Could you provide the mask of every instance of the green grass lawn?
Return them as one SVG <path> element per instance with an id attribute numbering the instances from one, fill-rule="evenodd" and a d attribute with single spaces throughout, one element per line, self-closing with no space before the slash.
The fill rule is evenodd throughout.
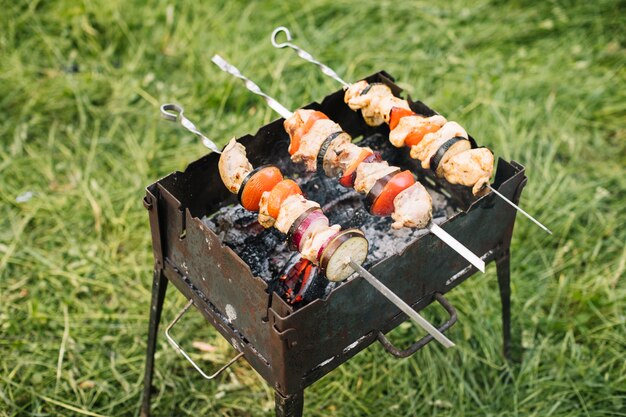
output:
<path id="1" fill-rule="evenodd" d="M 0 20 L 0 416 L 139 415 L 150 296 L 152 257 L 148 217 L 141 204 L 144 186 L 202 156 L 206 151 L 195 137 L 159 119 L 158 105 L 170 101 L 180 102 L 199 127 L 222 145 L 229 137 L 247 134 L 276 117 L 262 102 L 209 62 L 215 52 L 223 55 L 292 109 L 340 88 L 290 52 L 272 48 L 268 36 L 276 25 L 288 25 L 298 42 L 351 82 L 383 68 L 408 92 L 463 126 L 498 156 L 525 164 L 529 178 L 521 203 L 555 232 L 550 237 L 521 216 L 517 221 L 512 246 L 514 325 L 525 351 L 521 364 L 507 364 L 501 353 L 500 308 L 494 266 L 448 295 L 459 311 L 459 322 L 448 333 L 458 346 L 450 352 L 432 344 L 406 361 L 393 359 L 376 343 L 306 391 L 306 416 L 563 416 L 598 415 L 626 416 L 626 51 L 626 3 L 622 1 L 502 1 L 442 2 L 358 1 L 187 2 L 63 1 L 1 2 Z M 161 337 L 158 346 L 154 415 L 268 416 L 273 414 L 273 390 L 244 362 L 214 382 L 205 382 Z M 206 368 L 215 368 L 234 352 L 197 314 L 190 314 L 176 334 Z M 170 288 L 163 317 L 169 322 L 186 300 Z M 407 345 L 419 335 L 411 326 L 403 325 L 392 334 L 394 342 Z M 216 352 L 201 352 L 191 347 L 194 340 L 216 345 Z M 28 201 L 16 202 L 28 192 L 34 193 Z"/>

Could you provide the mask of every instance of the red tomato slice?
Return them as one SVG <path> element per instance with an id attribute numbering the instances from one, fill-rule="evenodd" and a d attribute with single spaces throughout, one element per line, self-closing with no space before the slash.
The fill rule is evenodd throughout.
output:
<path id="1" fill-rule="evenodd" d="M 411 172 L 407 170 L 405 170 L 392 177 L 387 183 L 372 205 L 370 210 L 371 214 L 379 216 L 387 216 L 393 213 L 394 209 L 394 205 L 393 202 L 396 196 L 401 192 L 414 184 L 415 180 Z"/>
<path id="2" fill-rule="evenodd" d="M 274 186 L 270 193 L 268 201 L 268 213 L 272 218 L 277 219 L 279 212 L 281 204 L 290 196 L 296 194 L 303 194 L 300 188 L 292 179 L 285 179 L 280 182 Z"/>
<path id="3" fill-rule="evenodd" d="M 409 110 L 399 107 L 392 107 L 391 111 L 389 124 L 390 130 L 392 130 L 396 128 L 401 118 L 407 116 L 411 116 L 417 114 L 410 110 Z"/>
<path id="4" fill-rule="evenodd" d="M 423 123 L 418 129 L 413 131 L 406 137 L 404 142 L 406 146 L 410 147 L 416 145 L 421 142 L 425 135 L 429 133 L 433 133 L 438 131 L 442 127 L 438 125 L 431 123 Z"/>
<path id="5" fill-rule="evenodd" d="M 258 211 L 261 197 L 263 192 L 272 190 L 283 178 L 281 171 L 276 167 L 271 166 L 262 169 L 253 175 L 245 184 L 241 196 L 240 202 L 244 208 L 250 211 Z"/>

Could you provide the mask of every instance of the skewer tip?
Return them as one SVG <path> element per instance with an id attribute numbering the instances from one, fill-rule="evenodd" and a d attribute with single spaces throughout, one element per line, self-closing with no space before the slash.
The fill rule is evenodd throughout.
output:
<path id="1" fill-rule="evenodd" d="M 510 205 L 529 219 L 539 227 L 550 235 L 554 234 L 550 230 L 536 219 L 506 197 L 501 193 L 495 189 L 489 184 L 484 185 Z"/>
<path id="2" fill-rule="evenodd" d="M 212 62 L 219 66 L 221 66 L 227 64 L 227 63 L 219 54 L 215 54 L 211 59 Z"/>
<path id="3" fill-rule="evenodd" d="M 416 311 L 369 272 L 359 264 L 350 259 L 349 260 L 350 266 L 371 285 L 385 297 L 394 304 L 418 325 L 428 332 L 431 336 L 445 347 L 450 348 L 456 345 L 449 339 L 438 329 L 425 319 Z"/>

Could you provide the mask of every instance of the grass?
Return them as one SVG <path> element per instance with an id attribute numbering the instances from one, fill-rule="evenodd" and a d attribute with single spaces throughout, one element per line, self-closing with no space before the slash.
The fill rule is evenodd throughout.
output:
<path id="1" fill-rule="evenodd" d="M 0 416 L 138 415 L 147 328 L 152 262 L 147 214 L 141 206 L 144 186 L 204 154 L 196 138 L 159 120 L 158 104 L 177 100 L 202 130 L 220 142 L 253 131 L 276 115 L 208 61 L 213 52 L 222 54 L 290 108 L 300 106 L 339 88 L 336 84 L 288 52 L 275 50 L 269 43 L 269 34 L 279 23 L 290 27 L 297 41 L 350 81 L 386 68 L 408 92 L 461 124 L 496 155 L 524 163 L 530 177 L 521 203 L 556 232 L 550 237 L 522 218 L 518 219 L 512 247 L 514 322 L 525 351 L 522 363 L 509 365 L 501 355 L 500 314 L 494 267 L 449 295 L 459 310 L 459 322 L 449 333 L 459 347 L 449 352 L 432 345 L 407 360 L 394 360 L 374 345 L 306 391 L 306 416 L 417 415 L 458 416 L 626 416 L 626 228 L 626 33 L 623 1 L 510 1 L 435 2 L 361 1 L 183 2 L 63 1 L 3 2 L 0 17 L 0 330 Z M 215 382 L 204 382 L 161 337 L 158 346 L 154 415 L 272 416 L 273 392 L 248 365 L 239 364 Z M 233 354 L 228 345 L 196 315 L 191 315 L 177 335 L 207 367 L 216 366 Z M 169 321 L 185 300 L 170 290 L 163 319 Z M 417 334 L 405 325 L 391 335 L 398 344 L 408 344 Z M 217 346 L 216 352 L 201 353 L 190 346 L 195 339 Z M 15 199 L 29 191 L 35 194 L 20 204 Z"/>

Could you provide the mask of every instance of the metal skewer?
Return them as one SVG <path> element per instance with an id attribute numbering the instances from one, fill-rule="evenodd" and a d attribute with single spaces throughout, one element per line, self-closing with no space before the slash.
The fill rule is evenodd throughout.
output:
<path id="1" fill-rule="evenodd" d="M 274 99 L 263 92 L 258 85 L 246 77 L 242 75 L 240 71 L 226 61 L 220 56 L 216 54 L 211 59 L 213 63 L 214 63 L 224 71 L 242 80 L 249 91 L 264 98 L 268 105 L 282 117 L 286 119 L 292 116 L 293 113 L 288 110 Z"/>
<path id="2" fill-rule="evenodd" d="M 184 116 L 184 109 L 178 105 L 170 103 L 161 106 L 160 110 L 161 112 L 161 117 L 166 120 L 179 123 L 186 129 L 201 138 L 203 145 L 212 151 L 221 154 L 221 152 L 215 143 L 201 133 L 191 121 Z"/>
<path id="3" fill-rule="evenodd" d="M 198 130 L 196 126 L 188 119 L 183 115 L 184 109 L 180 105 L 169 103 L 161 105 L 161 115 L 163 119 L 177 123 L 179 122 L 183 127 L 201 138 L 203 145 L 215 153 L 221 154 L 223 152 L 218 149 L 216 144 Z"/>
<path id="4" fill-rule="evenodd" d="M 483 260 L 476 255 L 463 245 L 457 240 L 438 225 L 431 221 L 427 227 L 430 231 L 445 243 L 462 256 L 483 273 L 485 272 L 485 264 Z"/>
<path id="5" fill-rule="evenodd" d="M 485 186 L 488 188 L 498 196 L 517 210 L 523 214 L 529 219 L 542 229 L 551 235 L 553 234 L 549 229 L 534 218 L 524 210 L 511 201 L 506 197 L 487 183 Z"/>
<path id="6" fill-rule="evenodd" d="M 456 345 L 429 322 L 418 313 L 368 271 L 360 265 L 351 260 L 349 262 L 351 267 L 369 283 L 417 324 L 425 330 L 446 348 L 454 347 Z"/>
<path id="7" fill-rule="evenodd" d="M 319 67 L 323 73 L 341 83 L 344 88 L 349 88 L 351 84 L 348 83 L 342 79 L 330 68 L 324 64 L 318 61 L 308 52 L 296 45 L 291 43 L 292 37 L 288 29 L 284 26 L 280 26 L 273 31 L 271 37 L 271 42 L 273 46 L 280 49 L 283 48 L 288 47 L 292 49 L 303 59 Z M 529 214 L 492 187 L 487 184 L 486 186 L 497 195 L 536 224 L 538 226 L 549 234 L 553 234 L 550 230 Z M 284 32 L 287 38 L 287 42 L 279 43 L 276 40 L 277 35 L 282 32 Z"/>
<path id="8" fill-rule="evenodd" d="M 281 115 L 285 119 L 289 118 L 293 113 L 288 110 L 274 99 L 266 94 L 253 82 L 241 74 L 241 72 L 218 55 L 212 57 L 213 62 L 224 71 L 244 81 L 247 88 L 252 92 L 264 98 L 267 103 Z M 460 255 L 482 272 L 485 273 L 485 265 L 483 261 L 453 237 L 438 226 L 431 222 L 429 226 L 430 231 L 446 243 Z"/>
<path id="9" fill-rule="evenodd" d="M 333 69 L 318 61 L 309 53 L 296 45 L 291 43 L 292 38 L 288 29 L 283 26 L 279 26 L 272 32 L 271 39 L 272 45 L 277 48 L 281 48 L 288 47 L 296 51 L 297 55 L 305 60 L 318 66 L 323 73 L 339 82 L 346 88 L 347 88 L 351 85 L 343 80 Z M 282 32 L 284 32 L 287 38 L 287 42 L 278 43 L 276 40 L 277 35 Z"/>

